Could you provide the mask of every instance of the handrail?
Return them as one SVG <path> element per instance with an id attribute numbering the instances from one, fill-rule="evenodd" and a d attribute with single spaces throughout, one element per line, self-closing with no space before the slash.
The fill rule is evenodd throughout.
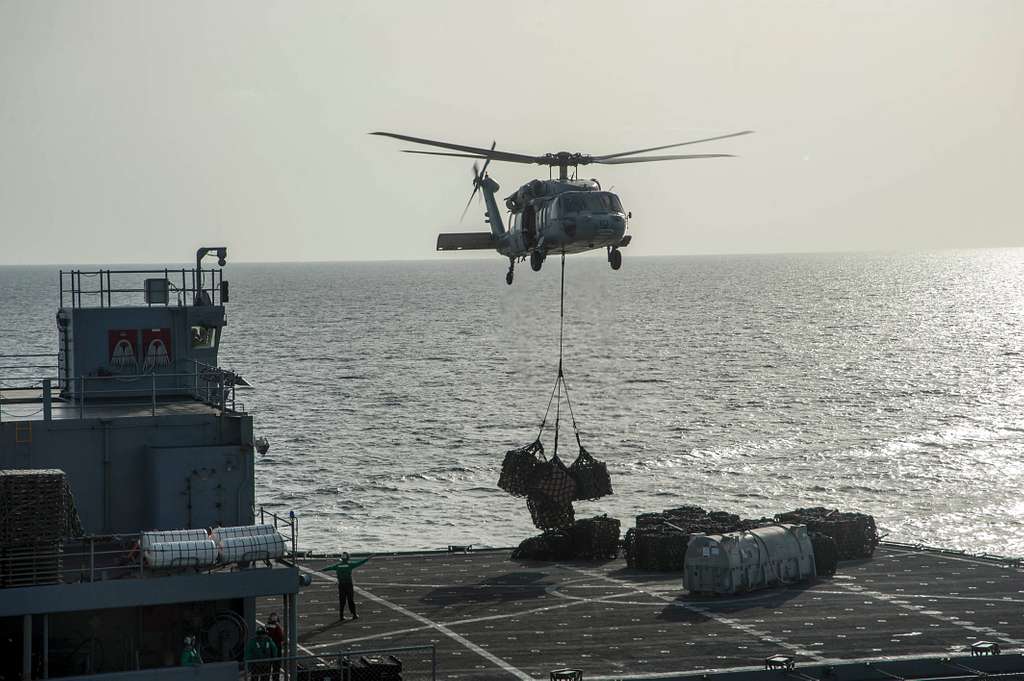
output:
<path id="1" fill-rule="evenodd" d="M 93 307 L 114 307 L 115 295 L 145 293 L 146 288 L 130 287 L 114 287 L 113 275 L 152 275 L 166 280 L 177 297 L 177 307 L 191 304 L 202 296 L 206 296 L 207 304 L 220 304 L 220 293 L 224 270 L 216 268 L 200 269 L 183 267 L 171 268 L 128 270 L 59 270 L 59 288 L 60 306 L 65 308 L 66 296 L 70 296 L 70 308 Z M 98 277 L 97 288 L 83 288 L 83 276 L 88 281 Z M 153 304 L 164 306 L 171 306 L 171 298 L 169 294 L 166 302 Z M 83 296 L 91 300 L 96 298 L 96 303 L 91 305 L 83 302 Z M 207 281 L 208 274 L 209 286 L 199 283 Z"/>
<path id="2" fill-rule="evenodd" d="M 289 527 L 292 540 L 292 554 L 297 556 L 298 522 L 298 517 L 293 510 L 290 510 L 288 518 L 284 518 L 271 511 L 267 511 L 261 504 L 260 509 L 260 524 L 266 524 L 266 517 L 269 516 L 273 520 L 273 524 L 276 529 L 279 525 Z"/>
<path id="3" fill-rule="evenodd" d="M 146 554 L 162 550 L 143 546 L 143 533 L 89 535 L 23 545 L 5 546 L 6 555 L 0 582 L 0 594 L 6 589 L 55 584 L 90 582 L 131 578 L 147 578 L 167 576 L 184 571 L 193 572 L 197 570 L 209 573 L 224 570 L 242 562 L 252 569 L 272 569 L 271 561 L 292 561 L 295 556 L 295 535 L 279 531 L 285 541 L 285 554 L 280 558 L 271 558 L 264 552 L 243 556 L 243 561 L 224 561 L 218 552 L 214 561 L 176 558 L 166 565 L 154 566 L 147 561 Z"/>
<path id="4" fill-rule="evenodd" d="M 115 374 L 104 376 L 78 376 L 68 379 L 57 376 L 27 378 L 23 375 L 0 376 L 0 391 L 12 392 L 19 391 L 42 390 L 40 400 L 48 414 L 54 400 L 51 394 L 52 388 L 63 388 L 69 392 L 61 402 L 78 406 L 81 418 L 85 417 L 91 385 L 95 391 L 98 383 L 104 384 L 99 396 L 92 396 L 92 403 L 108 407 L 124 406 L 111 400 L 129 394 L 138 398 L 126 406 L 138 406 L 144 389 L 150 399 L 151 415 L 155 415 L 157 406 L 162 403 L 160 398 L 187 396 L 220 410 L 240 413 L 241 403 L 236 400 L 236 387 L 246 383 L 233 371 L 191 359 L 182 361 L 192 365 L 189 371 L 160 372 L 154 371 L 130 374 Z M 111 387 L 111 382 L 132 384 L 124 388 Z M 9 398 L 0 400 L 0 405 L 15 401 Z M 169 379 L 185 379 L 175 381 L 173 385 L 165 385 Z M 23 404 L 28 400 L 23 398 L 16 401 Z M 0 422 L 3 415 L 0 411 Z"/>

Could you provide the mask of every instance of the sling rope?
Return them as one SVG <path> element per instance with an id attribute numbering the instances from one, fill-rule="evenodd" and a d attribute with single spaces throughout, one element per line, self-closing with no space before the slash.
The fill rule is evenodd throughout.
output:
<path id="1" fill-rule="evenodd" d="M 563 391 L 569 411 L 577 444 L 581 447 L 579 430 L 572 407 L 567 383 L 564 376 L 563 363 L 564 331 L 564 296 L 565 254 L 564 251 L 561 256 L 560 305 L 559 351 L 558 370 L 557 375 L 539 431 L 537 439 L 539 441 L 547 422 L 552 402 L 557 397 L 554 430 L 554 456 L 557 456 L 559 439 L 560 407 Z"/>

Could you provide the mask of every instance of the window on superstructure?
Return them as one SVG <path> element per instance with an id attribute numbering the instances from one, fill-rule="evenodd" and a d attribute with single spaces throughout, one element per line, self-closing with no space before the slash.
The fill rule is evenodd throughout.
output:
<path id="1" fill-rule="evenodd" d="M 191 327 L 191 348 L 211 348 L 215 346 L 216 338 L 216 327 L 212 327 L 203 325 L 196 325 Z"/>

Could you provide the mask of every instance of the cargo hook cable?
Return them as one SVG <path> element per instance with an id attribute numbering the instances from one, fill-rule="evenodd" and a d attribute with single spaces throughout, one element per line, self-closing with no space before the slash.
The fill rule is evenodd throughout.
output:
<path id="1" fill-rule="evenodd" d="M 565 256 L 564 250 L 561 255 L 560 306 L 559 351 L 558 372 L 540 428 L 537 439 L 539 441 L 545 427 L 552 403 L 555 399 L 557 393 L 556 414 L 554 428 L 554 443 L 553 456 L 557 457 L 559 436 L 560 406 L 563 390 L 570 415 L 577 444 L 582 448 L 579 431 L 570 399 L 568 386 L 564 376 L 563 365 L 564 317 L 564 290 Z"/>

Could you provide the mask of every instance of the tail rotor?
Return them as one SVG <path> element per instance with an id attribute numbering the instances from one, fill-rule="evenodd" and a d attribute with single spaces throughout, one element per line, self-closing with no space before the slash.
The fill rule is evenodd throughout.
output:
<path id="1" fill-rule="evenodd" d="M 482 168 L 478 168 L 478 164 L 474 161 L 473 166 L 473 189 L 462 214 L 460 217 L 460 222 L 463 220 L 471 204 L 473 199 L 476 195 L 485 176 L 486 170 L 490 162 L 492 157 L 488 155 Z M 496 141 L 492 141 L 492 145 L 490 151 L 493 152 L 496 146 Z"/>

